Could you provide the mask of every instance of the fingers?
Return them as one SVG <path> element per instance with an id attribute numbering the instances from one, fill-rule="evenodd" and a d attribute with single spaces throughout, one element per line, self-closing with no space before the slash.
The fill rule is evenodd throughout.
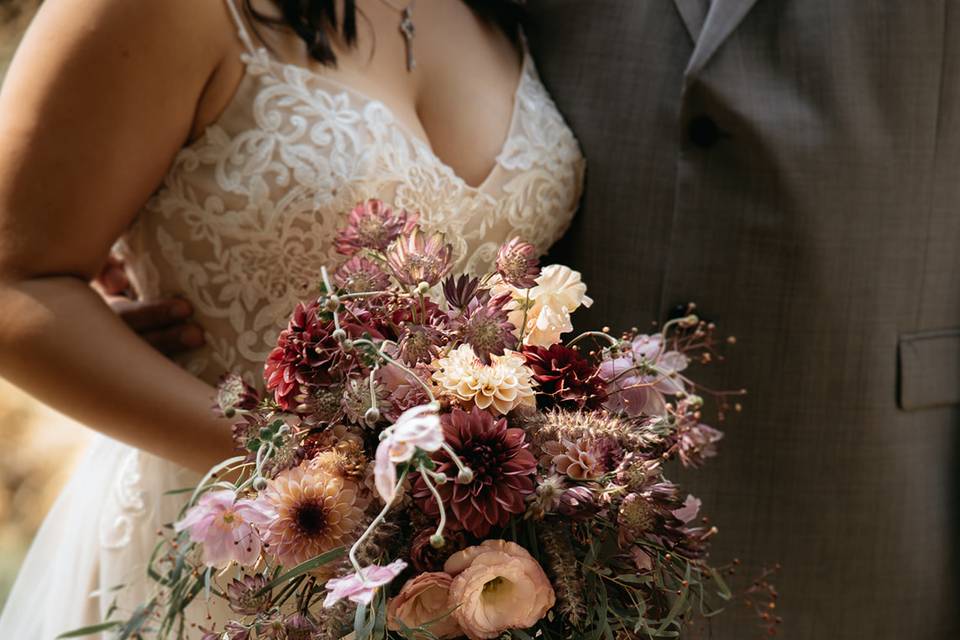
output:
<path id="1" fill-rule="evenodd" d="M 159 330 L 142 333 L 141 336 L 157 350 L 167 355 L 173 355 L 202 347 L 205 341 L 202 329 L 197 324 L 182 324 Z"/>
<path id="2" fill-rule="evenodd" d="M 110 256 L 94 282 L 97 287 L 104 295 L 120 295 L 130 290 L 131 284 L 127 275 L 124 263 L 114 256 Z"/>
<path id="3" fill-rule="evenodd" d="M 145 334 L 183 324 L 185 320 L 191 316 L 193 311 L 189 301 L 177 298 L 167 300 L 146 302 L 142 301 L 136 301 L 121 297 L 107 300 L 111 307 L 125 323 L 138 333 Z"/>

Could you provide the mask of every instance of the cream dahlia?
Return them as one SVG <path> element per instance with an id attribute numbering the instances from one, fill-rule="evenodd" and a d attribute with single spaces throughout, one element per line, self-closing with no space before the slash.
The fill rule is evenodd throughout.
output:
<path id="1" fill-rule="evenodd" d="M 481 362 L 470 345 L 464 344 L 450 352 L 447 356 L 437 360 L 431 365 L 434 370 L 432 379 L 441 392 L 463 403 L 473 404 L 481 409 L 488 409 L 504 416 L 516 407 L 535 407 L 535 398 L 533 373 L 524 363 L 523 357 L 515 352 L 509 351 L 502 355 L 491 356 L 491 364 L 486 365 Z"/>
<path id="2" fill-rule="evenodd" d="M 314 465 L 302 464 L 279 474 L 268 486 L 263 495 L 265 499 L 276 511 L 277 517 L 265 527 L 264 539 L 269 551 L 284 565 L 293 566 L 346 543 L 362 524 L 364 503 L 354 482 L 329 474 L 324 468 Z"/>

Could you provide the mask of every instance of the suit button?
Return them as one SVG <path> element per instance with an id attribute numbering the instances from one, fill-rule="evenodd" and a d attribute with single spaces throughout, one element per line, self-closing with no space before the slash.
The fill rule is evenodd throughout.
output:
<path id="1" fill-rule="evenodd" d="M 710 118 L 706 116 L 697 116 L 690 120 L 688 124 L 688 135 L 691 141 L 697 146 L 703 148 L 708 148 L 714 146 L 717 142 L 720 136 L 720 131 L 716 123 Z"/>

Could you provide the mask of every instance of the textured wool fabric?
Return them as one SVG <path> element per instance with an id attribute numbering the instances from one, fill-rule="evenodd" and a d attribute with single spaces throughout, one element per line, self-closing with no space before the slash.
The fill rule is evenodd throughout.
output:
<path id="1" fill-rule="evenodd" d="M 700 313 L 740 339 L 710 376 L 713 387 L 750 388 L 743 413 L 728 421 L 719 459 L 685 480 L 721 529 L 713 558 L 720 563 L 737 555 L 748 561 L 744 573 L 779 560 L 783 636 L 795 640 L 945 640 L 960 637 L 960 571 L 958 514 L 960 435 L 960 4 L 946 1 L 850 0 L 530 0 L 529 40 L 545 81 L 589 157 L 586 192 L 578 219 L 554 257 L 582 271 L 596 304 L 577 316 L 583 327 L 602 323 L 621 329 L 666 317 L 674 307 L 695 299 Z M 735 613 L 713 620 L 709 638 L 743 640 L 754 628 L 740 604 Z"/>

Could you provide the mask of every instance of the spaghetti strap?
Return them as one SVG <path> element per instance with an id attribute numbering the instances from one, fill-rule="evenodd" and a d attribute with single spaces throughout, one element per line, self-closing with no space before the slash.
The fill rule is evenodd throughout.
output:
<path id="1" fill-rule="evenodd" d="M 225 0 L 231 14 L 236 24 L 238 35 L 249 53 L 255 53 L 256 49 L 244 22 L 239 9 L 236 4 L 236 0 Z"/>

